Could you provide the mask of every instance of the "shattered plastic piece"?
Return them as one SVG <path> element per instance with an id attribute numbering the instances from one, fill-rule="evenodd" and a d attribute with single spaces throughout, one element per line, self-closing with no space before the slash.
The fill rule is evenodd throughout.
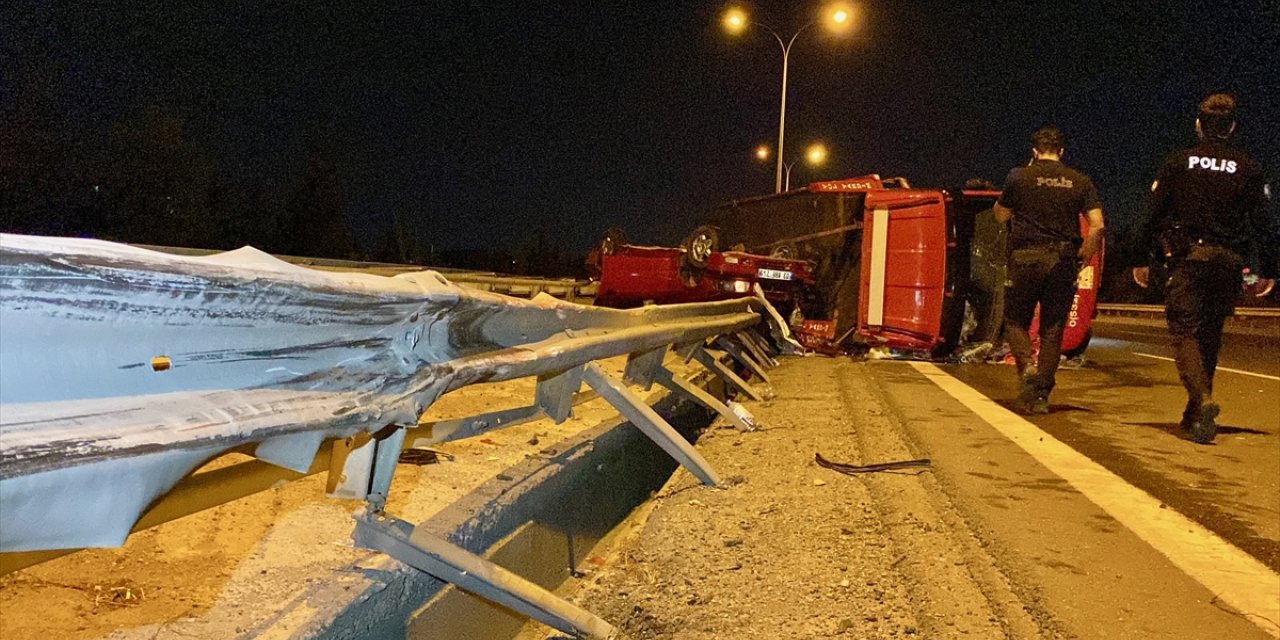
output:
<path id="1" fill-rule="evenodd" d="M 955 356 L 955 360 L 960 363 L 966 363 L 979 362 L 985 359 L 994 349 L 994 344 L 990 342 L 980 342 L 964 348 Z"/>
<path id="2" fill-rule="evenodd" d="M 889 347 L 877 346 L 869 349 L 866 355 L 866 359 L 879 360 L 930 360 L 929 356 L 927 352 L 907 349 L 897 349 Z"/>
<path id="3" fill-rule="evenodd" d="M 742 404 L 732 400 L 727 403 L 734 414 L 747 426 L 749 430 L 755 430 L 757 427 L 756 420 L 749 410 Z"/>
<path id="4" fill-rule="evenodd" d="M 1067 369 L 1081 369 L 1087 367 L 1087 361 L 1084 354 L 1080 354 L 1070 358 L 1064 358 L 1060 364 L 1060 368 Z"/>

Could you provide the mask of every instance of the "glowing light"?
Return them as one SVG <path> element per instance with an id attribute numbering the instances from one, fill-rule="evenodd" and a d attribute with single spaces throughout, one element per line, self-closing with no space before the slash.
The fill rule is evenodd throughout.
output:
<path id="1" fill-rule="evenodd" d="M 836 33 L 843 33 L 852 29 L 855 25 L 856 19 L 856 15 L 854 10 L 850 5 L 843 2 L 837 2 L 826 6 L 823 13 L 823 23 L 827 30 Z"/>
<path id="2" fill-rule="evenodd" d="M 743 32 L 746 28 L 749 22 L 748 16 L 744 10 L 738 7 L 731 7 L 725 11 L 723 19 L 723 24 L 726 31 L 733 35 L 737 35 Z"/>
<path id="3" fill-rule="evenodd" d="M 827 157 L 827 151 L 824 145 L 816 143 L 809 146 L 806 152 L 806 158 L 809 164 L 814 165 L 819 165 L 823 163 Z"/>
<path id="4" fill-rule="evenodd" d="M 766 160 L 770 157 L 771 153 L 771 149 L 765 145 L 760 145 L 755 151 L 755 156 L 760 160 Z"/>

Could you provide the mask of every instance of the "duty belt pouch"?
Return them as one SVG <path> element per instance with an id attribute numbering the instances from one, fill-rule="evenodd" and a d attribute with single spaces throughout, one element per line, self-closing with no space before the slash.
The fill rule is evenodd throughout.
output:
<path id="1" fill-rule="evenodd" d="M 1036 263 L 1043 264 L 1047 267 L 1051 267 L 1055 264 L 1064 260 L 1075 260 L 1078 253 L 1077 247 L 1074 243 L 1067 242 L 1051 243 L 1016 249 L 1011 252 L 1010 263 L 1022 265 Z"/>
<path id="2" fill-rule="evenodd" d="M 1197 244 L 1197 240 L 1187 228 L 1180 225 L 1175 225 L 1162 232 L 1158 238 L 1159 250 L 1165 264 L 1169 265 L 1177 260 L 1185 258 L 1192 247 Z"/>
<path id="3" fill-rule="evenodd" d="M 1243 259 L 1235 252 L 1225 247 L 1215 245 L 1201 244 L 1196 244 L 1188 249 L 1186 256 L 1187 260 L 1204 261 L 1219 261 L 1234 264 L 1238 263 L 1243 265 Z"/>
<path id="4" fill-rule="evenodd" d="M 1167 262 L 1159 260 L 1150 260 L 1148 266 L 1149 270 L 1148 275 L 1148 290 L 1152 298 L 1158 300 L 1163 300 L 1170 277 L 1171 271 L 1171 265 Z"/>

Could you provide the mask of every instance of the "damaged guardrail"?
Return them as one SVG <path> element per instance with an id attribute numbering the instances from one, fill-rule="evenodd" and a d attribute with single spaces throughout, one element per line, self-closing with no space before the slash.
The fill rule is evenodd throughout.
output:
<path id="1" fill-rule="evenodd" d="M 306 257 L 275 254 L 274 257 L 286 263 L 322 269 L 380 271 L 385 275 L 408 272 L 436 271 L 446 275 L 451 283 L 464 285 L 477 289 L 518 297 L 533 297 L 540 293 L 546 293 L 559 298 L 593 297 L 599 283 L 571 278 L 526 277 L 507 275 L 489 271 L 474 271 L 462 269 L 438 267 L 426 267 L 406 264 Z M 215 255 L 222 252 L 214 250 L 148 245 L 130 245 L 136 247 L 170 254 L 196 257 Z"/>
<path id="2" fill-rule="evenodd" d="M 533 297 L 543 292 L 556 297 L 568 299 L 593 296 L 598 288 L 598 283 L 569 278 L 561 279 L 509 276 L 494 274 L 461 272 L 448 275 L 451 282 L 466 285 L 472 288 L 519 297 Z"/>
<path id="3" fill-rule="evenodd" d="M 1164 305 L 1148 304 L 1129 304 L 1105 303 L 1097 305 L 1097 309 L 1100 314 L 1113 315 L 1152 316 L 1164 317 L 1165 312 Z M 1238 319 L 1280 319 L 1280 308 L 1274 307 L 1236 307 L 1232 316 Z"/>
<path id="4" fill-rule="evenodd" d="M 296 472 L 307 472 L 323 445 L 330 452 L 330 494 L 369 501 L 369 515 L 358 518 L 358 540 L 394 540 L 402 560 L 431 571 L 403 555 L 405 543 L 435 557 L 444 544 L 455 567 L 486 563 L 381 513 L 400 451 L 421 413 L 443 394 L 470 384 L 537 376 L 533 408 L 559 422 L 568 419 L 573 397 L 584 381 L 704 482 L 715 485 L 719 478 L 693 447 L 626 386 L 659 383 L 710 407 L 741 428 L 747 427 L 723 403 L 667 371 L 662 361 L 670 348 L 705 365 L 736 389 L 758 393 L 704 348 L 713 339 L 758 376 L 771 359 L 758 337 L 747 331 L 761 323 L 764 300 L 752 298 L 621 311 L 577 305 L 543 295 L 523 301 L 457 286 L 435 271 L 404 273 L 393 277 L 317 271 L 285 263 L 251 248 L 203 257 L 178 256 L 95 240 L 0 235 L 0 523 L 0 552 L 120 545 L 148 506 L 204 462 L 234 450 Z M 514 580 L 489 580 L 464 567 L 469 589 L 507 604 L 570 634 L 596 636 L 608 625 L 575 623 L 589 614 L 546 605 L 553 596 L 535 590 L 509 597 Z M 458 420 L 411 436 L 416 442 L 440 442 L 500 428 L 504 420 Z M 624 381 L 611 377 L 593 361 L 628 354 Z"/>

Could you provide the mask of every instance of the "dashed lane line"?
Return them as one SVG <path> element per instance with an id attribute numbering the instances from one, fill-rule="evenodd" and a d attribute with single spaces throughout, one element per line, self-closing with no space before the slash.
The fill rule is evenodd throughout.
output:
<path id="1" fill-rule="evenodd" d="M 1253 623 L 1274 637 L 1280 638 L 1280 575 L 1240 549 L 1141 490 L 1129 484 L 1097 463 L 930 363 L 910 362 L 911 366 L 1020 447 L 1052 472 L 1060 477 L 1166 557 L 1177 567 L 1216 595 L 1219 600 L 1245 615 Z"/>
<path id="2" fill-rule="evenodd" d="M 1280 381 L 1280 377 L 1271 375 L 1231 368 L 1218 366 L 1215 371 L 1224 371 L 1238 374 L 1251 376 L 1276 381 Z M 1174 358 L 1138 352 L 1134 352 L 1134 355 L 1147 358 L 1171 362 L 1175 362 Z"/>

